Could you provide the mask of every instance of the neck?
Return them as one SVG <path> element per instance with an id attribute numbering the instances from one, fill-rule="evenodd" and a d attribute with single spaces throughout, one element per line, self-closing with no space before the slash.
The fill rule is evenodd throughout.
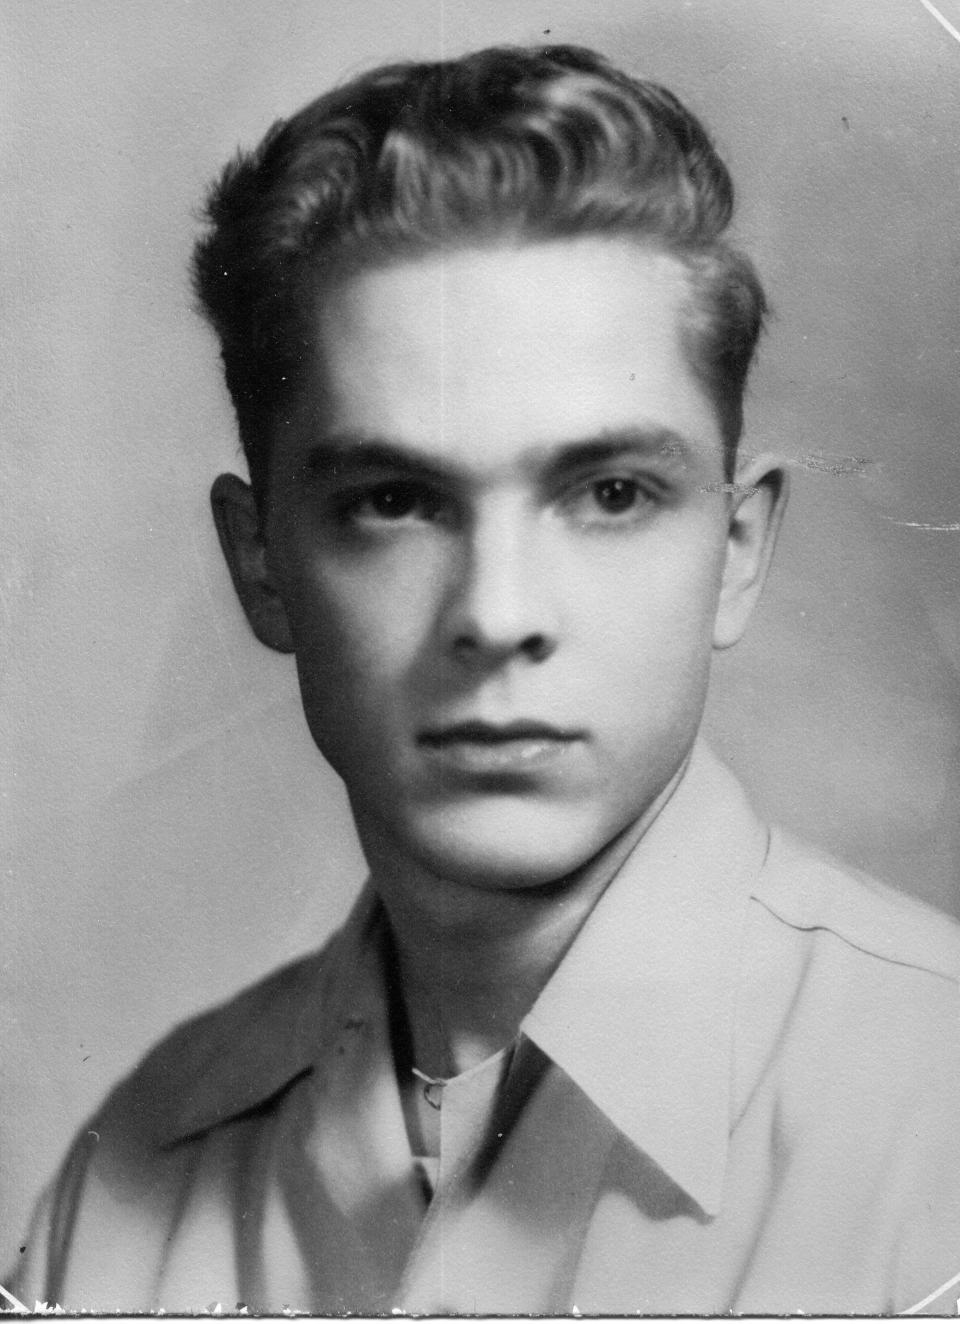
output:
<path id="1" fill-rule="evenodd" d="M 603 892 L 671 793 L 683 772 L 682 768 L 652 806 L 572 874 L 547 887 L 489 888 L 440 878 L 399 855 L 396 846 L 360 815 L 356 818 L 364 850 L 392 932 L 413 1065 L 429 1076 L 447 1078 L 475 1066 L 514 1040 L 521 1021 L 553 973 Z"/>

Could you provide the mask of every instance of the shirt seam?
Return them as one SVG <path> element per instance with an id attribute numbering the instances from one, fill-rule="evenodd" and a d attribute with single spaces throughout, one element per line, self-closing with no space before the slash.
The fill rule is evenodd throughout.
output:
<path id="1" fill-rule="evenodd" d="M 776 909 L 766 898 L 754 893 L 753 900 L 763 907 L 772 917 L 797 932 L 820 932 L 828 934 L 849 948 L 883 963 L 909 969 L 938 978 L 960 988 L 960 971 L 952 972 L 906 958 L 877 951 L 872 947 L 864 944 L 830 924 L 820 921 L 805 922 L 789 918 Z"/>

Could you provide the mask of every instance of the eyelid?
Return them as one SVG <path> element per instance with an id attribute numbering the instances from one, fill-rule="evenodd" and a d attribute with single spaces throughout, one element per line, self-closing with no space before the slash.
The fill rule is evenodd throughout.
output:
<path id="1" fill-rule="evenodd" d="M 623 467 L 604 466 L 600 472 L 596 472 L 571 484 L 561 496 L 558 505 L 563 518 L 585 533 L 610 533 L 634 529 L 644 524 L 666 501 L 667 495 L 664 485 L 653 480 L 646 474 L 640 475 L 626 471 Z M 630 503 L 622 510 L 605 509 L 596 490 L 614 483 L 624 483 L 634 489 Z"/>
<path id="2" fill-rule="evenodd" d="M 396 489 L 412 494 L 416 503 L 425 514 L 425 522 L 453 522 L 442 515 L 445 510 L 454 506 L 454 497 L 424 477 L 394 474 L 389 476 L 358 478 L 337 486 L 329 496 L 339 520 L 360 519 L 363 506 L 385 490 Z M 366 517 L 371 523 L 398 524 L 415 516 L 398 516 L 393 519 L 370 512 Z"/>
<path id="3" fill-rule="evenodd" d="M 640 464 L 632 464 L 628 461 L 612 461 L 592 466 L 574 474 L 564 476 L 557 484 L 561 498 L 564 494 L 575 495 L 602 483 L 620 481 L 633 483 L 640 489 L 654 497 L 665 494 L 670 484 L 662 477 Z"/>

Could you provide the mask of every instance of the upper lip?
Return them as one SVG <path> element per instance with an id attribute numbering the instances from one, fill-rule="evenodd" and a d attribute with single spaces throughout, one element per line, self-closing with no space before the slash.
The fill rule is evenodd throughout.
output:
<path id="1" fill-rule="evenodd" d="M 492 744 L 526 739 L 533 740 L 570 741 L 580 738 L 581 732 L 559 728 L 543 722 L 520 719 L 505 723 L 494 723 L 477 720 L 466 721 L 428 729 L 421 732 L 420 739 L 424 744 L 441 745 L 464 742 Z"/>

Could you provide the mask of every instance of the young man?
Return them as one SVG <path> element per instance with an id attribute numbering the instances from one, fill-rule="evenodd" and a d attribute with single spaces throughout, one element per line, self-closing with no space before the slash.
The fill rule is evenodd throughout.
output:
<path id="1" fill-rule="evenodd" d="M 909 1309 L 960 1272 L 958 938 L 947 920 L 818 856 L 757 821 L 734 779 L 697 740 L 712 652 L 735 644 L 761 591 L 787 487 L 773 459 L 738 454 L 744 384 L 765 308 L 756 272 L 723 238 L 733 206 L 729 177 L 700 125 L 670 94 L 578 49 L 489 50 L 448 64 L 382 68 L 309 105 L 223 173 L 196 258 L 197 289 L 219 337 L 252 479 L 218 478 L 212 507 L 238 596 L 260 642 L 295 656 L 307 722 L 319 749 L 345 780 L 371 877 L 348 922 L 325 948 L 174 1033 L 117 1090 L 82 1133 L 35 1221 L 12 1292 L 72 1308 L 181 1311 L 242 1302 L 253 1310 L 468 1312 L 865 1312 Z"/>

